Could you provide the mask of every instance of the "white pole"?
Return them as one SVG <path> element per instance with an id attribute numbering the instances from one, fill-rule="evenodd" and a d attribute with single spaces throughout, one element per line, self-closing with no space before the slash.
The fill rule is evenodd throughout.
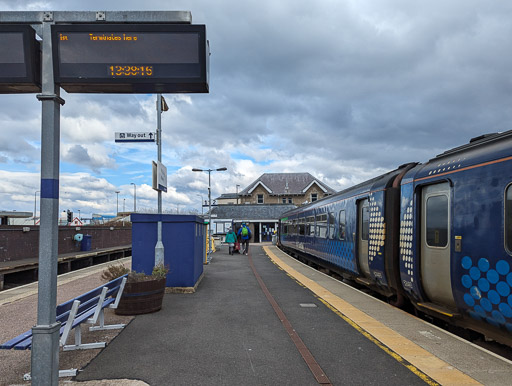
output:
<path id="1" fill-rule="evenodd" d="M 159 220 L 157 224 L 157 242 L 155 248 L 155 265 L 164 265 L 164 246 L 162 240 L 162 223 L 161 219 L 162 213 L 162 194 L 161 190 L 158 190 L 158 212 Z M 161 147 L 162 143 L 161 126 L 162 100 L 162 94 L 157 94 L 157 137 L 158 155 L 158 159 L 159 165 L 161 162 Z"/>

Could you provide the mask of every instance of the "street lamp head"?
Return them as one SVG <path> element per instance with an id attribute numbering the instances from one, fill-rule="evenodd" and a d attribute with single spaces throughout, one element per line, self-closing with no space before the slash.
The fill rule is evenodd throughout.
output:
<path id="1" fill-rule="evenodd" d="M 129 184 L 134 185 L 136 184 L 132 182 Z"/>
<path id="2" fill-rule="evenodd" d="M 216 169 L 216 171 L 225 171 L 228 169 L 225 167 L 220 168 Z"/>
<path id="3" fill-rule="evenodd" d="M 193 168 L 192 171 L 195 172 L 203 172 L 203 169 L 195 168 Z"/>
<path id="4" fill-rule="evenodd" d="M 115 191 L 116 194 L 119 194 L 121 192 L 119 191 Z"/>

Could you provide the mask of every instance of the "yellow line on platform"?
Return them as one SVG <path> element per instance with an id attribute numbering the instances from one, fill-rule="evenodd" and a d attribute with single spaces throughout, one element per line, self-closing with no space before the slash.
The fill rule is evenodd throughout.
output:
<path id="1" fill-rule="evenodd" d="M 367 338 L 373 342 L 388 354 L 402 364 L 428 384 L 432 385 L 438 383 L 444 385 L 479 385 L 480 383 L 461 371 L 448 364 L 410 340 L 404 337 L 374 318 L 363 312 L 356 307 L 335 295 L 317 283 L 294 269 L 277 257 L 270 247 L 264 246 L 263 248 L 268 257 L 278 266 L 300 283 L 310 290 L 329 308 Z"/>

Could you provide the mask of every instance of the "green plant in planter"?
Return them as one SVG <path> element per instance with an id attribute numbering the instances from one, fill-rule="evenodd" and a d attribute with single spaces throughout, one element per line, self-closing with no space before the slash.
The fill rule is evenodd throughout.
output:
<path id="1" fill-rule="evenodd" d="M 151 276 L 141 272 L 132 271 L 128 274 L 128 278 L 118 307 L 115 311 L 116 314 L 123 315 L 135 315 L 159 311 L 162 307 L 163 297 L 165 293 L 166 275 L 169 271 L 168 267 L 162 264 L 154 267 Z"/>
<path id="2" fill-rule="evenodd" d="M 102 271 L 101 279 L 107 282 L 114 280 L 128 273 L 130 273 L 131 270 L 123 265 L 122 263 L 118 263 L 120 264 L 113 265 L 109 265 L 106 270 Z"/>
<path id="3" fill-rule="evenodd" d="M 169 265 L 159 264 L 153 268 L 152 274 L 151 276 L 156 279 L 161 279 L 166 278 L 166 276 L 169 271 Z"/>
<path id="4" fill-rule="evenodd" d="M 129 269 L 122 264 L 108 266 L 106 270 L 102 272 L 101 278 L 106 281 L 111 281 L 128 273 L 127 283 L 131 283 L 148 281 L 155 280 L 165 279 L 167 274 L 169 271 L 169 265 L 159 264 L 154 267 L 151 275 L 148 275 L 143 272 L 137 272 Z"/>

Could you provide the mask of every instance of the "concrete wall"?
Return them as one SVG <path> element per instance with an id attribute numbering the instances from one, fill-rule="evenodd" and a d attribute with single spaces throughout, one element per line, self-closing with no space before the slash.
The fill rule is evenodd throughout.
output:
<path id="1" fill-rule="evenodd" d="M 80 251 L 80 245 L 73 240 L 74 235 L 78 233 L 85 235 L 91 235 L 91 250 L 127 245 L 131 245 L 132 231 L 131 226 L 119 227 L 115 227 L 111 230 L 110 226 L 86 226 L 77 231 L 75 227 L 59 227 L 59 254 L 70 253 Z M 39 227 L 4 226 L 0 226 L 0 262 L 18 260 L 38 257 L 39 239 Z M 24 232 L 23 229 L 31 229 Z"/>

